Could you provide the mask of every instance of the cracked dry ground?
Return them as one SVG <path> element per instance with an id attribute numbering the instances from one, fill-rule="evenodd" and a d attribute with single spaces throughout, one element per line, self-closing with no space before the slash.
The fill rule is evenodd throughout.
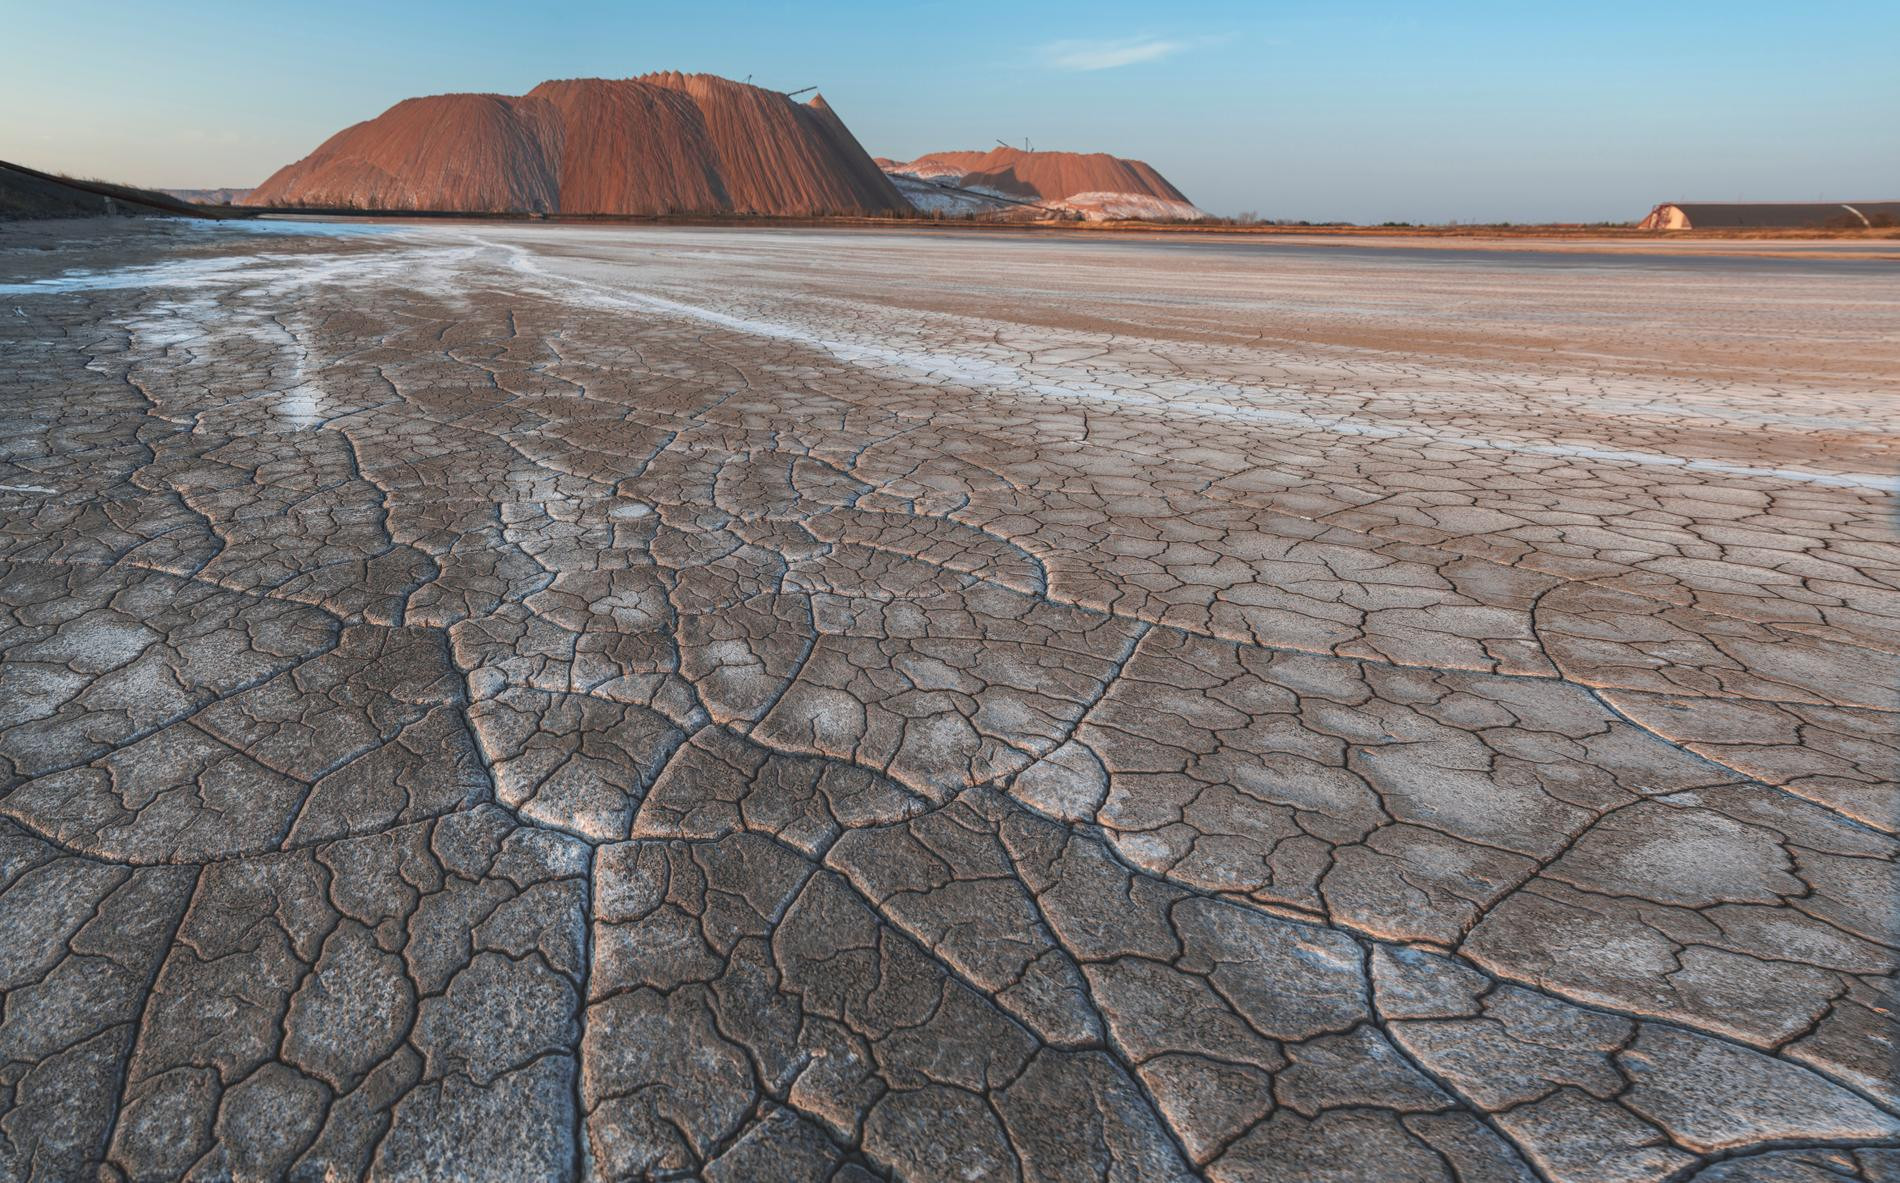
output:
<path id="1" fill-rule="evenodd" d="M 161 227 L 0 237 L 0 1174 L 4 1179 L 701 1178 L 708 1180 L 1882 1180 L 1900 1178 L 1893 1030 L 1896 661 L 1900 559 L 1888 517 L 1900 280 L 1864 264 L 1577 260 L 950 236 L 435 226 L 349 233 Z"/>

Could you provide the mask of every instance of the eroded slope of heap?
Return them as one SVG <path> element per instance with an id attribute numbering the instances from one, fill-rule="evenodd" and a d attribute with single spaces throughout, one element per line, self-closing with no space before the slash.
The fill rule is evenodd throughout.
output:
<path id="1" fill-rule="evenodd" d="M 330 138 L 311 155 L 278 171 L 244 199 L 247 205 L 588 214 L 728 213 L 798 215 L 906 210 L 907 204 L 820 95 L 800 105 L 781 93 L 710 76 L 667 72 L 627 80 L 583 79 L 544 82 L 524 96 L 453 94 L 409 99 Z"/>
<path id="2" fill-rule="evenodd" d="M 926 154 L 907 162 L 881 162 L 887 172 L 920 207 L 933 204 L 927 194 L 922 202 L 912 193 L 916 181 L 1019 201 L 1028 200 L 1095 219 L 1140 218 L 1196 218 L 1205 216 L 1187 197 L 1148 163 L 1101 153 L 1024 150 L 1001 146 L 987 152 L 951 151 Z M 958 196 L 950 192 L 945 198 L 955 204 Z"/>

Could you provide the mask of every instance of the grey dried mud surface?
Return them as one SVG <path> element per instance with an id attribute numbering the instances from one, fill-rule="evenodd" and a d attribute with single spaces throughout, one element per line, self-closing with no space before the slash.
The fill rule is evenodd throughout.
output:
<path id="1" fill-rule="evenodd" d="M 0 240 L 0 1178 L 1765 1181 L 1900 1178 L 1893 1010 L 1899 558 L 1890 520 L 1900 281 L 1872 267 L 1586 266 L 986 238 L 433 226 L 342 237 L 245 229 Z"/>

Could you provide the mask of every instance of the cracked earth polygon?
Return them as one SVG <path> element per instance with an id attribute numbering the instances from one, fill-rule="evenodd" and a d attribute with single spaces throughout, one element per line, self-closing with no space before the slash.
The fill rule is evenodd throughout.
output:
<path id="1" fill-rule="evenodd" d="M 437 225 L 7 230 L 0 253 L 0 1179 L 334 1179 L 1823 1181 L 1900 1179 L 1893 1011 L 1900 568 L 1892 515 L 1900 280 L 1858 259 L 1270 247 L 1101 237 Z"/>

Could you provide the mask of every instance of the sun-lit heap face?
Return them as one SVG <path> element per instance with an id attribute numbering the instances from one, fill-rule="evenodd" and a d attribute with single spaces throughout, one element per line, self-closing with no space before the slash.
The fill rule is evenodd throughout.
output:
<path id="1" fill-rule="evenodd" d="M 909 208 L 819 95 L 795 102 L 787 95 L 709 75 L 668 72 L 635 77 L 548 80 L 522 95 L 442 94 L 406 99 L 373 118 L 339 130 L 306 156 L 279 168 L 242 198 L 241 204 L 279 208 L 601 215 L 748 215 L 803 216 L 910 212 Z"/>
<path id="2" fill-rule="evenodd" d="M 1001 1179 L 1659 1179 L 1763 1180 L 1893 1169 L 1891 869 L 1899 552 L 1891 531 L 1895 284 L 1848 261 L 1338 251 L 1003 237 L 549 229 L 484 225 L 345 232 L 160 227 L 0 254 L 0 388 L 11 438 L 0 464 L 0 915 L 5 930 L 0 1176 L 347 1177 L 427 1166 L 448 1176 Z"/>

